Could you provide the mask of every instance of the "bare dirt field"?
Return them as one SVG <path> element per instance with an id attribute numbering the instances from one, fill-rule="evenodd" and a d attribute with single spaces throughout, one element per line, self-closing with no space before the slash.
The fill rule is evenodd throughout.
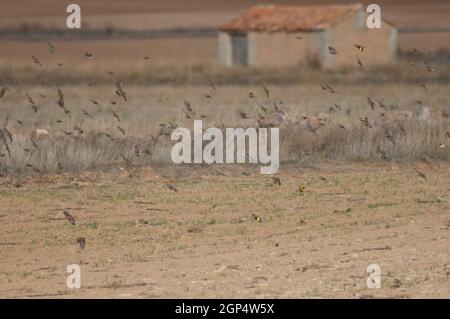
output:
<path id="1" fill-rule="evenodd" d="M 450 297 L 449 226 L 449 164 L 369 165 L 324 163 L 318 166 L 284 169 L 280 174 L 281 186 L 275 185 L 271 179 L 248 167 L 223 168 L 213 166 L 200 169 L 188 167 L 114 171 L 107 174 L 86 173 L 76 177 L 48 177 L 42 180 L 28 180 L 18 189 L 4 181 L 0 189 L 0 297 L 112 297 L 117 298 L 138 297 L 243 297 L 286 297 L 402 297 Z M 82 287 L 78 291 L 66 288 L 66 267 L 70 264 L 80 264 L 82 275 Z M 382 268 L 382 289 L 366 289 L 367 266 L 374 263 Z M 76 226 L 71 225 L 64 217 L 63 209 L 69 210 L 75 218 Z M 75 240 L 81 235 L 87 239 L 83 251 Z M 417 167 L 428 176 L 427 182 L 416 174 Z M 169 182 L 177 187 L 177 193 L 164 186 Z M 298 190 L 302 185 L 306 188 L 302 194 Z M 252 175 L 242 176 L 243 171 Z"/>

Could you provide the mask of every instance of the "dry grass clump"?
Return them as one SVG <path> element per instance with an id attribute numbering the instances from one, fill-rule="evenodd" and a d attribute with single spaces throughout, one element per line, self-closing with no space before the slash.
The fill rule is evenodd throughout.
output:
<path id="1" fill-rule="evenodd" d="M 293 163 L 312 162 L 324 160 L 345 161 L 410 161 L 427 159 L 432 160 L 450 160 L 449 149 L 444 148 L 446 140 L 450 140 L 446 135 L 449 126 L 447 121 L 433 120 L 423 123 L 411 120 L 403 122 L 401 126 L 393 123 L 369 128 L 361 125 L 344 129 L 334 123 L 323 127 L 314 133 L 297 124 L 288 124 L 280 128 L 280 163 Z M 79 137 L 59 136 L 36 140 L 34 145 L 28 137 L 16 134 L 10 144 L 11 156 L 1 147 L 0 171 L 2 175 L 18 175 L 72 172 L 103 169 L 113 166 L 120 167 L 128 167 L 149 165 L 172 164 L 170 157 L 171 148 L 175 141 L 171 141 L 167 136 L 161 136 L 157 139 L 138 137 L 110 138 L 101 133 L 92 132 Z M 394 139 L 387 139 L 387 134 L 391 135 Z"/>
<path id="2" fill-rule="evenodd" d="M 427 159 L 440 160 L 450 160 L 450 149 L 445 147 L 450 141 L 446 135 L 449 128 L 449 121 L 437 120 L 431 120 L 427 122 L 421 122 L 410 120 L 398 124 L 392 123 L 381 126 L 376 126 L 372 128 L 368 128 L 363 125 L 345 129 L 337 125 L 324 126 L 314 133 L 293 124 L 283 130 L 280 144 L 282 145 L 281 158 L 285 161 L 310 161 L 325 160 L 348 161 L 410 161 Z M 388 138 L 389 134 L 393 139 Z"/>
<path id="3" fill-rule="evenodd" d="M 27 136 L 19 135 L 13 135 L 13 142 L 9 144 L 11 155 L 9 156 L 4 147 L 0 147 L 0 174 L 5 175 L 26 175 L 32 173 L 50 173 L 77 172 L 88 170 L 104 169 L 111 166 L 127 167 L 157 164 L 163 162 L 167 163 L 170 159 L 170 146 L 167 140 L 162 139 L 158 142 L 134 137 L 116 138 L 112 139 L 101 133 L 92 132 L 80 137 L 73 137 L 60 135 L 31 141 Z"/>

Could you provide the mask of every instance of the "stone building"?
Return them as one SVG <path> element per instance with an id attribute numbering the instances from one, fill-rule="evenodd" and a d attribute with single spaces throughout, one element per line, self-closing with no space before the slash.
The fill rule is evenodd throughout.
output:
<path id="1" fill-rule="evenodd" d="M 380 28 L 369 29 L 366 24 L 367 14 L 363 5 L 358 4 L 348 5 L 294 6 L 261 5 L 249 8 L 239 16 L 221 27 L 219 34 L 219 59 L 222 64 L 229 66 L 238 65 L 251 66 L 284 67 L 306 64 L 324 68 L 340 68 L 350 66 L 357 66 L 358 58 L 366 66 L 372 66 L 389 64 L 395 62 L 397 49 L 397 30 L 389 23 L 383 20 Z M 329 45 L 337 50 L 337 54 L 330 54 Z M 364 46 L 362 51 L 355 47 L 355 43 Z"/>

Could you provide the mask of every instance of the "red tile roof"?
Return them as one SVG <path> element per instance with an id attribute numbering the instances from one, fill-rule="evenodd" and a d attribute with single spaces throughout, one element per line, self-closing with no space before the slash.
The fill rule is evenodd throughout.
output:
<path id="1" fill-rule="evenodd" d="M 277 31 L 293 32 L 300 31 L 311 31 L 327 29 L 342 19 L 349 14 L 362 10 L 363 6 L 360 4 L 352 4 L 348 5 L 334 5 L 312 6 L 291 6 L 261 5 L 255 6 L 248 9 L 238 17 L 227 23 L 220 28 L 221 31 L 235 32 L 256 31 L 276 32 Z"/>

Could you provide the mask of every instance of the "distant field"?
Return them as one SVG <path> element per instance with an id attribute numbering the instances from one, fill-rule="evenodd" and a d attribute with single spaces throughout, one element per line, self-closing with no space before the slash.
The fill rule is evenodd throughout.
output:
<path id="1" fill-rule="evenodd" d="M 214 1 L 198 0 L 183 2 L 179 0 L 162 1 L 148 1 L 138 0 L 126 5 L 121 1 L 112 1 L 98 0 L 96 1 L 78 1 L 83 9 L 83 27 L 87 29 L 151 30 L 164 29 L 193 29 L 203 28 L 214 29 L 237 15 L 244 9 L 259 2 L 250 0 L 238 1 Z M 382 8 L 383 17 L 401 29 L 411 29 L 432 28 L 446 30 L 448 32 L 430 33 L 399 33 L 399 50 L 405 50 L 429 48 L 434 50 L 443 49 L 450 50 L 450 22 L 448 18 L 450 14 L 450 3 L 436 1 L 378 1 Z M 44 0 L 38 2 L 30 1 L 28 5 L 19 6 L 11 2 L 4 4 L 0 13 L 0 28 L 33 30 L 37 28 L 58 29 L 65 29 L 65 5 L 71 1 Z M 212 38 L 206 43 L 193 39 L 190 46 L 191 49 L 206 50 L 210 53 L 209 60 L 216 58 L 216 43 Z M 11 56 L 20 56 L 24 51 L 22 42 L 7 42 L 0 38 L 0 45 L 8 47 L 8 51 Z M 147 40 L 137 41 L 129 40 L 128 49 L 134 51 L 139 51 L 143 46 L 138 42 L 144 42 L 145 46 L 159 48 L 161 41 Z M 294 1 L 277 1 L 277 4 L 302 4 L 335 3 L 337 1 Z M 117 47 L 117 42 L 103 41 L 102 46 L 104 50 L 115 51 Z M 177 60 L 184 61 L 183 51 L 178 50 Z M 82 47 L 90 45 L 87 43 L 80 43 Z M 174 53 L 168 48 L 169 57 Z"/>
<path id="2" fill-rule="evenodd" d="M 138 67 L 155 66 L 169 66 L 210 65 L 218 63 L 217 52 L 217 39 L 213 38 L 164 38 L 162 39 L 130 39 L 108 40 L 89 40 L 53 41 L 57 47 L 57 54 L 53 56 L 48 53 L 48 41 L 18 41 L 0 40 L 2 51 L 0 55 L 0 64 L 17 66 L 26 65 L 32 65 L 31 55 L 38 56 L 47 67 L 56 67 L 56 63 L 63 63 L 70 67 L 75 67 L 79 69 L 85 69 L 91 66 L 101 66 L 112 70 L 123 69 L 129 66 Z M 89 61 L 84 56 L 85 51 L 95 53 L 95 61 Z M 151 60 L 143 61 L 148 56 Z"/>

